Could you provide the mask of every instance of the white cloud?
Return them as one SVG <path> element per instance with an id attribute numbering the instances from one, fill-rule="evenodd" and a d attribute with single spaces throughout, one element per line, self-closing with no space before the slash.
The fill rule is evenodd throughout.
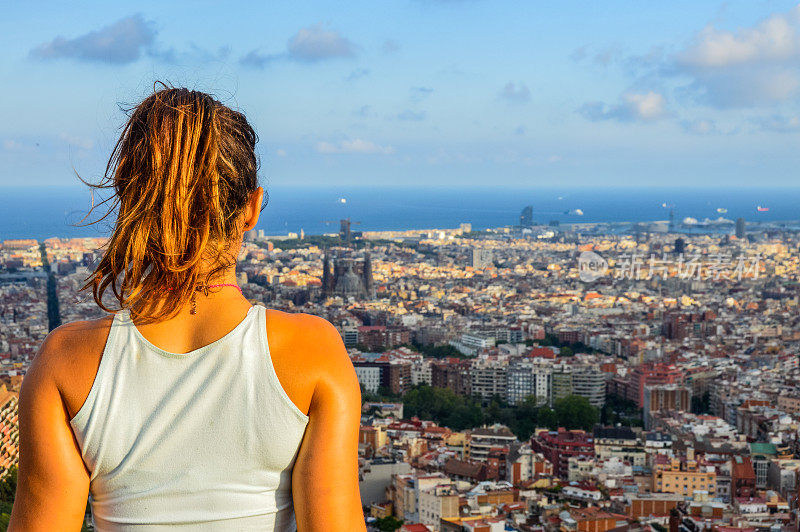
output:
<path id="1" fill-rule="evenodd" d="M 622 95 L 620 102 L 614 105 L 608 105 L 602 102 L 590 102 L 581 107 L 579 111 L 583 116 L 592 121 L 615 120 L 624 122 L 637 121 L 654 121 L 666 116 L 666 100 L 662 94 L 652 91 L 645 93 L 627 93 Z"/>
<path id="2" fill-rule="evenodd" d="M 708 26 L 699 32 L 688 47 L 674 56 L 665 69 L 669 74 L 688 77 L 691 81 L 689 88 L 703 103 L 720 108 L 772 105 L 793 99 L 800 95 L 800 5 L 785 13 L 774 14 L 753 26 L 729 31 Z"/>
<path id="3" fill-rule="evenodd" d="M 277 149 L 276 151 L 276 155 L 280 157 L 286 157 L 287 155 L 287 154 L 286 150 L 282 149 Z"/>
<path id="4" fill-rule="evenodd" d="M 372 154 L 382 154 L 387 155 L 395 152 L 394 148 L 390 146 L 384 146 L 378 145 L 372 142 L 359 139 L 353 139 L 351 140 L 344 140 L 337 143 L 323 141 L 316 143 L 316 149 L 319 153 L 328 154 L 349 153 Z"/>
<path id="5" fill-rule="evenodd" d="M 751 28 L 741 28 L 734 32 L 719 30 L 710 25 L 699 32 L 691 46 L 678 55 L 677 60 L 682 64 L 699 67 L 720 68 L 749 63 L 777 62 L 781 63 L 800 58 L 800 5 L 786 13 L 773 15 Z"/>
<path id="6" fill-rule="evenodd" d="M 654 120 L 663 116 L 665 112 L 665 98 L 661 94 L 651 91 L 645 94 L 636 94 L 630 93 L 623 96 L 627 108 L 631 110 L 633 115 L 637 118 L 643 120 Z"/>

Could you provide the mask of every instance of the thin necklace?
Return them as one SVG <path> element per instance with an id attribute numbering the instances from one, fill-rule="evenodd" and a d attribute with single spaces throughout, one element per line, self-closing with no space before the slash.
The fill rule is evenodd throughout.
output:
<path id="1" fill-rule="evenodd" d="M 237 284 L 227 283 L 219 283 L 221 284 L 201 285 L 197 285 L 194 292 L 193 292 L 190 300 L 191 306 L 190 310 L 190 314 L 195 315 L 196 313 L 196 296 L 197 292 L 202 292 L 206 297 L 208 294 L 208 289 L 212 288 L 231 287 L 235 288 L 243 295 L 241 288 Z"/>

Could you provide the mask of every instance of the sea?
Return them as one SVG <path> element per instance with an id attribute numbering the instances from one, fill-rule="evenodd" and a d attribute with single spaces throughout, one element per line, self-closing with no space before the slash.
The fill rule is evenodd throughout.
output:
<path id="1" fill-rule="evenodd" d="M 740 217 L 750 222 L 795 222 L 788 225 L 800 228 L 800 188 L 533 188 L 498 188 L 310 187 L 275 186 L 268 188 L 269 199 L 257 227 L 269 235 L 285 235 L 291 232 L 312 235 L 338 232 L 340 219 L 349 218 L 355 231 L 456 228 L 463 223 L 470 223 L 477 230 L 518 224 L 522 209 L 532 205 L 534 222 L 546 224 L 555 220 L 561 224 L 603 222 L 648 222 L 668 219 L 671 211 L 677 224 L 689 217 L 700 222 L 722 218 L 733 221 Z M 86 225 L 105 212 L 100 209 L 84 220 L 91 205 L 91 193 L 88 188 L 74 187 L 64 188 L 0 187 L 0 241 L 4 239 L 103 236 L 109 234 L 114 219 Z M 730 232 L 732 226 L 726 225 L 723 230 Z"/>

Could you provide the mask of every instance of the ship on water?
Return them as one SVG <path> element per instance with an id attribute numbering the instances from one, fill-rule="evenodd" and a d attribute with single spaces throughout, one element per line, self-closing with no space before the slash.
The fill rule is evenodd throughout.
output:
<path id="1" fill-rule="evenodd" d="M 769 211 L 769 208 L 767 207 L 763 207 L 759 205 L 758 207 L 757 205 L 757 211 L 760 212 L 765 212 Z"/>
<path id="2" fill-rule="evenodd" d="M 729 209 L 720 207 L 721 208 L 717 208 L 716 211 L 721 214 L 727 213 Z"/>

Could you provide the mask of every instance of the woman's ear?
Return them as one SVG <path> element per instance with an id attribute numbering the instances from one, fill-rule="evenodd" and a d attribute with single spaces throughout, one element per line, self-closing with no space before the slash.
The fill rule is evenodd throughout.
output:
<path id="1" fill-rule="evenodd" d="M 264 192 L 262 187 L 258 187 L 255 191 L 252 192 L 244 211 L 244 224 L 242 230 L 244 232 L 251 230 L 256 226 L 260 215 Z"/>

